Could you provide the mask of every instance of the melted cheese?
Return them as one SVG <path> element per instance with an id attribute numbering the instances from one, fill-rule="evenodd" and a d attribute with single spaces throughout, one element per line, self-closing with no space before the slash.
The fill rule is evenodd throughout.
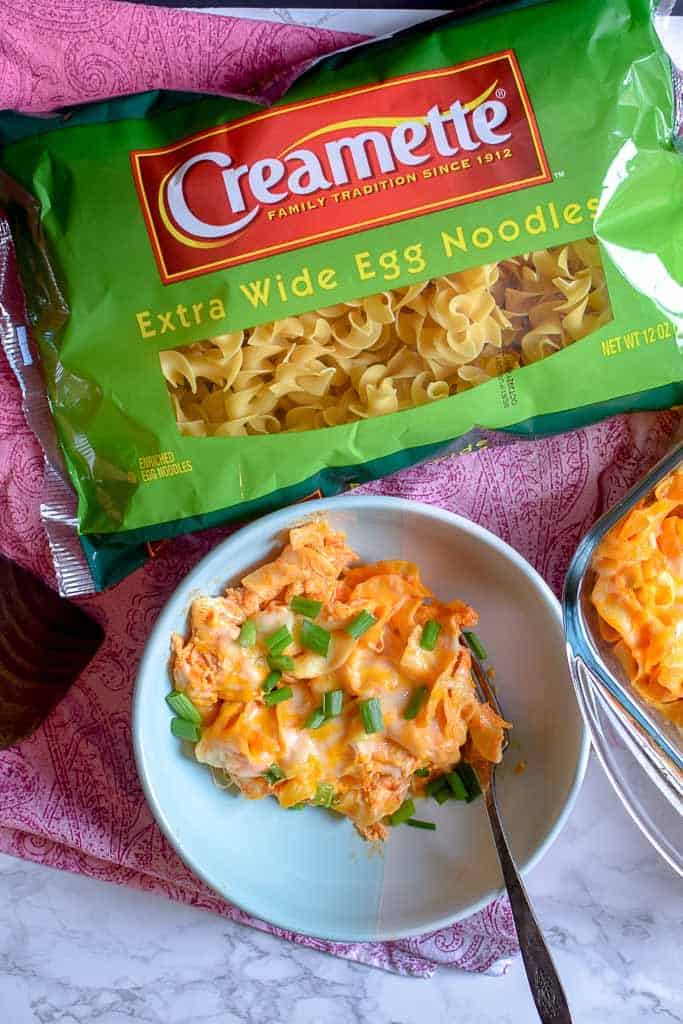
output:
<path id="1" fill-rule="evenodd" d="M 594 554 L 595 583 L 592 592 L 592 601 L 598 612 L 602 636 L 609 642 L 631 681 L 642 697 L 679 725 L 683 727 L 683 466 L 659 483 L 651 500 L 642 501 L 608 532 Z"/>
<path id="2" fill-rule="evenodd" d="M 186 692 L 203 713 L 204 726 L 195 750 L 197 760 L 230 773 L 246 797 L 259 798 L 272 792 L 284 807 L 315 798 L 321 784 L 334 788 L 336 809 L 349 816 L 365 836 L 383 836 L 383 819 L 398 808 L 412 788 L 415 769 L 427 766 L 435 772 L 446 770 L 458 761 L 467 740 L 477 757 L 499 760 L 505 723 L 487 706 L 478 704 L 471 678 L 469 653 L 460 645 L 460 625 L 477 622 L 472 609 L 458 601 L 442 604 L 426 589 L 414 564 L 391 560 L 348 570 L 356 556 L 323 519 L 293 530 L 283 552 L 272 562 L 245 576 L 242 586 L 228 590 L 224 598 L 201 598 L 192 604 L 189 639 L 173 638 L 172 670 L 176 686 Z M 291 697 L 270 707 L 264 700 L 263 682 L 269 672 L 267 638 L 284 625 L 294 638 L 283 653 L 288 657 L 279 686 L 291 688 Z M 291 610 L 290 601 L 298 594 L 324 603 L 315 622 L 332 635 L 326 657 L 308 649 L 301 642 L 302 617 Z M 314 729 L 305 725 L 328 691 L 343 690 L 343 712 Z M 366 734 L 358 703 L 373 698 L 380 701 L 384 729 Z M 357 640 L 344 629 L 363 609 L 373 615 L 376 623 Z M 435 649 L 427 652 L 419 643 L 427 620 L 436 618 L 441 628 Z M 239 628 L 248 616 L 256 628 L 256 644 L 248 649 L 239 645 Z M 413 721 L 404 716 L 417 687 L 425 687 L 425 701 Z M 264 775 L 275 764 L 285 778 L 269 782 Z"/>

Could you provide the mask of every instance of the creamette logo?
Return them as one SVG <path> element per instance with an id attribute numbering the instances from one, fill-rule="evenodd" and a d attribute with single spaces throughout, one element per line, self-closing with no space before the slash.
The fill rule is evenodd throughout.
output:
<path id="1" fill-rule="evenodd" d="M 132 152 L 133 173 L 161 277 L 166 283 L 390 221 L 551 180 L 531 105 L 512 50 L 454 67 L 392 79 L 383 83 L 281 107 L 210 129 L 161 149 Z M 360 104 L 373 109 L 372 116 L 356 117 Z M 400 114 L 400 110 L 417 106 L 418 114 Z M 308 214 L 309 224 L 294 214 Z"/>

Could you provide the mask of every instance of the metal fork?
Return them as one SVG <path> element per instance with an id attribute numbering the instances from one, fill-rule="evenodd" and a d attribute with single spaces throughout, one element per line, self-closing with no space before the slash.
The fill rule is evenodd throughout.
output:
<path id="1" fill-rule="evenodd" d="M 526 891 L 511 854 L 498 809 L 495 790 L 495 764 L 489 770 L 476 772 L 482 790 L 515 924 L 526 974 L 539 1017 L 543 1024 L 572 1024 L 572 1018 L 564 991 L 539 925 L 531 908 Z M 472 654 L 472 672 L 481 700 L 488 701 L 498 714 L 504 717 L 498 699 L 480 662 Z M 506 733 L 503 745 L 503 753 L 507 748 L 509 741 Z"/>

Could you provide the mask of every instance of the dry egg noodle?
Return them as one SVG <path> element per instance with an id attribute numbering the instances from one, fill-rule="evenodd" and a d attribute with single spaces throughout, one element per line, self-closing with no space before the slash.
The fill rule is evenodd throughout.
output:
<path id="1" fill-rule="evenodd" d="M 192 436 L 229 436 L 303 430 L 336 425 L 406 409 L 448 397 L 510 371 L 537 362 L 592 333 L 613 318 L 598 243 L 593 237 L 365 297 L 159 353 L 162 367 L 180 432 Z"/>

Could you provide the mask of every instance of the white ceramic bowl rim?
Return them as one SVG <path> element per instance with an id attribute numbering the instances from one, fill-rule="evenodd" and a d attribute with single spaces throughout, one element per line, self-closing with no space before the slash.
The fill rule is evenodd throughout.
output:
<path id="1" fill-rule="evenodd" d="M 133 699 L 133 744 L 138 773 L 146 799 L 161 830 L 182 861 L 215 892 L 215 886 L 204 872 L 201 863 L 179 847 L 163 807 L 159 804 L 146 776 L 139 726 L 143 696 L 140 681 L 151 668 L 158 668 L 158 659 L 151 640 L 158 634 L 170 634 L 166 620 L 175 610 L 178 590 L 189 591 L 206 580 L 206 565 L 220 561 L 222 554 L 238 534 L 243 542 L 263 532 L 265 526 L 277 533 L 290 524 L 297 513 L 302 520 L 321 513 L 357 509 L 365 505 L 376 510 L 402 508 L 450 524 L 495 548 L 518 569 L 544 598 L 561 626 L 562 616 L 559 601 L 539 574 L 515 549 L 483 527 L 454 513 L 424 503 L 401 498 L 357 495 L 352 494 L 306 502 L 271 513 L 240 529 L 213 548 L 183 579 L 161 611 L 150 634 L 138 670 Z M 481 910 L 504 891 L 502 887 L 493 888 L 463 910 L 430 921 L 429 926 L 397 931 L 374 933 L 370 936 L 345 932 L 321 934 L 296 926 L 299 933 L 332 941 L 388 941 L 416 936 L 451 925 Z M 562 830 L 575 804 L 586 770 L 590 748 L 590 740 L 581 715 L 579 748 L 573 779 L 562 808 L 533 854 L 517 866 L 524 876 L 537 865 Z M 220 896 L 255 918 L 265 920 L 263 913 L 232 892 L 229 897 L 219 892 Z M 291 928 L 291 922 L 281 919 L 276 912 L 266 918 L 270 924 L 286 929 Z"/>

